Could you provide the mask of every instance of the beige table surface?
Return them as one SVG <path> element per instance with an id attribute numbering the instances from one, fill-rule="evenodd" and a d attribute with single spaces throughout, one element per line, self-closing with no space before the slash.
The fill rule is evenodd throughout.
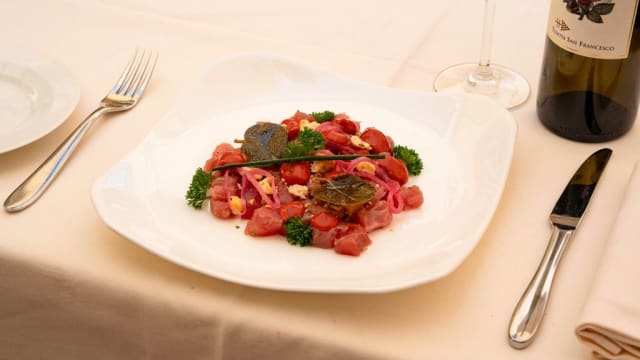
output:
<path id="1" fill-rule="evenodd" d="M 575 168 L 588 154 L 604 145 L 574 143 L 555 136 L 544 129 L 535 116 L 535 99 L 549 1 L 498 0 L 493 58 L 522 72 L 532 84 L 533 97 L 513 113 L 519 126 L 513 161 L 502 199 L 489 228 L 470 257 L 448 277 L 410 289 L 381 295 L 312 294 L 280 292 L 250 288 L 197 274 L 150 254 L 107 228 L 97 215 L 89 195 L 93 182 L 136 145 L 169 107 L 188 81 L 207 63 L 222 56 L 248 51 L 268 50 L 345 77 L 386 86 L 430 91 L 435 74 L 447 65 L 478 58 L 483 0 L 318 1 L 118 0 L 4 0 L 0 12 L 0 53 L 18 45 L 38 48 L 68 64 L 82 89 L 78 107 L 62 126 L 40 140 L 0 156 L 0 196 L 4 199 L 96 105 L 136 46 L 159 49 L 160 59 L 150 87 L 141 104 L 131 111 L 104 120 L 93 129 L 56 182 L 34 206 L 19 214 L 0 213 L 0 359 L 588 359 L 590 355 L 574 337 L 575 328 L 634 162 L 638 159 L 639 126 L 622 139 L 605 144 L 615 152 L 583 223 L 562 262 L 540 335 L 530 348 L 519 352 L 507 345 L 506 330 L 512 309 L 537 266 L 550 232 L 546 216 Z"/>

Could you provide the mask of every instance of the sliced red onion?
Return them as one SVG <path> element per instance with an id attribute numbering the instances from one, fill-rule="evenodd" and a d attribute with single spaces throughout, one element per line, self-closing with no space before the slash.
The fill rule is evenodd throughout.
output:
<path id="1" fill-rule="evenodd" d="M 273 175 L 269 172 L 262 169 L 256 168 L 251 170 L 246 171 L 243 177 L 243 184 L 245 178 L 257 190 L 262 200 L 268 205 L 275 209 L 280 207 L 280 201 L 279 196 L 275 195 L 272 200 L 264 191 L 257 181 L 254 175 L 260 175 L 268 178 L 271 183 L 272 189 L 274 190 L 274 194 L 277 190 L 277 186 L 274 179 Z"/>
<path id="2" fill-rule="evenodd" d="M 350 161 L 347 170 L 348 173 L 353 173 L 356 169 L 357 165 L 364 162 L 368 162 L 372 164 L 377 168 L 372 160 L 366 157 L 360 157 Z"/>

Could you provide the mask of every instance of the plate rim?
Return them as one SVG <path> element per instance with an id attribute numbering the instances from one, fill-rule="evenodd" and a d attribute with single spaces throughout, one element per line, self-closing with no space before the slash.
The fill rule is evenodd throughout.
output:
<path id="1" fill-rule="evenodd" d="M 8 63 L 39 74 L 51 87 L 53 91 L 53 100 L 59 103 L 64 100 L 66 103 L 61 106 L 60 114 L 57 120 L 52 122 L 47 126 L 39 128 L 39 131 L 35 131 L 29 136 L 22 140 L 7 144 L 0 144 L 0 154 L 4 154 L 23 147 L 32 143 L 46 136 L 62 125 L 70 116 L 78 105 L 80 97 L 80 87 L 78 81 L 69 67 L 63 62 L 57 58 L 46 53 L 38 49 L 31 49 L 19 47 L 12 47 L 10 51 L 5 52 L 0 58 L 0 71 L 2 71 L 2 65 Z M 41 64 L 46 63 L 54 67 L 58 75 L 59 81 L 53 83 L 50 78 L 50 68 L 45 71 L 32 65 L 31 62 L 36 61 Z M 56 97 L 63 86 L 66 90 L 66 96 L 62 97 Z M 6 134 L 9 135 L 19 133 L 19 131 L 11 131 Z M 31 121 L 40 121 L 43 117 L 38 117 Z M 47 112 L 46 116 L 52 116 L 51 112 Z M 64 84 L 59 83 L 64 80 Z M 19 62 L 11 60 L 18 60 Z"/>

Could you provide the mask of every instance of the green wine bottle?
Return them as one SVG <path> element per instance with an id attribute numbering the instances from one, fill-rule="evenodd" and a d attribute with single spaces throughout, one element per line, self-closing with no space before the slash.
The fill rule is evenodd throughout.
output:
<path id="1" fill-rule="evenodd" d="M 537 114 L 543 125 L 555 134 L 570 139 L 583 142 L 605 142 L 619 137 L 631 130 L 637 114 L 640 91 L 640 20 L 638 16 L 638 0 L 551 0 L 548 30 L 537 99 Z"/>

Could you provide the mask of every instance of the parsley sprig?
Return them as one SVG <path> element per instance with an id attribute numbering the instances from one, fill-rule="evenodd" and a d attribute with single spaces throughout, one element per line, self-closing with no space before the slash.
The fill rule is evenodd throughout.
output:
<path id="1" fill-rule="evenodd" d="M 212 174 L 205 172 L 202 168 L 198 168 L 194 174 L 192 180 L 185 197 L 189 205 L 197 209 L 201 209 L 203 202 L 209 198 L 208 191 L 211 185 L 212 178 Z"/>
<path id="2" fill-rule="evenodd" d="M 318 112 L 312 112 L 311 115 L 314 119 L 316 122 L 321 123 L 333 120 L 335 116 L 335 113 L 327 110 L 328 111 Z"/>
<path id="3" fill-rule="evenodd" d="M 317 131 L 307 128 L 305 128 L 299 132 L 297 139 L 289 142 L 286 146 L 283 152 L 283 158 L 290 158 L 295 157 L 308 156 L 315 151 L 325 148 L 325 141 L 321 133 Z"/>
<path id="4" fill-rule="evenodd" d="M 312 244 L 313 232 L 312 227 L 308 224 L 303 221 L 301 217 L 291 217 L 286 221 L 284 225 L 286 236 L 288 243 L 292 245 L 303 246 L 309 246 Z"/>

